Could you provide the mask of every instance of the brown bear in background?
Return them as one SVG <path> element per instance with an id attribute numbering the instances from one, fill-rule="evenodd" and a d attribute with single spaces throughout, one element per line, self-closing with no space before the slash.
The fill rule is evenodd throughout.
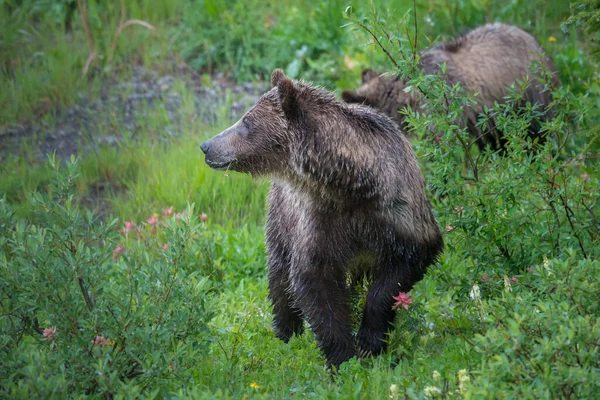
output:
<path id="1" fill-rule="evenodd" d="M 266 230 L 270 296 L 274 317 L 273 326 L 276 336 L 286 342 L 295 334 L 303 333 L 303 319 L 309 323 L 330 366 L 337 366 L 357 354 L 361 356 L 377 355 L 384 350 L 386 336 L 395 318 L 392 296 L 408 291 L 422 278 L 428 266 L 435 262 L 443 247 L 442 237 L 425 192 L 423 180 L 414 152 L 399 128 L 391 119 L 370 107 L 340 103 L 333 93 L 300 81 L 293 81 L 285 77 L 280 69 L 272 73 L 272 88 L 233 126 L 201 145 L 207 164 L 213 169 L 232 170 L 271 177 L 273 181 L 268 199 L 269 207 Z M 367 277 L 371 282 L 357 339 L 352 336 L 351 282 Z"/>
<path id="2" fill-rule="evenodd" d="M 445 81 L 451 86 L 458 83 L 468 92 L 472 94 L 478 93 L 475 105 L 465 111 L 461 125 L 466 128 L 482 150 L 489 144 L 494 150 L 505 149 L 505 141 L 501 133 L 495 129 L 493 118 L 485 129 L 477 126 L 478 117 L 484 113 L 484 107 L 492 108 L 495 102 L 500 104 L 505 102 L 504 98 L 510 91 L 509 86 L 517 81 L 530 77 L 523 99 L 532 104 L 537 104 L 543 115 L 540 119 L 534 118 L 529 128 L 530 137 L 537 138 L 540 143 L 546 139 L 540 131 L 540 122 L 552 118 L 552 111 L 547 109 L 552 100 L 551 92 L 544 90 L 544 85 L 538 78 L 540 74 L 536 74 L 532 64 L 537 62 L 542 64 L 543 68 L 552 74 L 551 89 L 558 89 L 560 83 L 556 69 L 550 57 L 544 53 L 538 42 L 529 34 L 517 27 L 496 23 L 480 27 L 448 43 L 442 44 L 426 51 L 422 54 L 419 65 L 425 75 L 442 73 L 441 66 L 446 63 Z M 413 109 L 419 108 L 423 103 L 422 96 L 414 91 L 405 92 L 406 83 L 398 78 L 386 78 L 371 70 L 364 70 L 362 76 L 362 84 L 356 92 L 343 91 L 342 98 L 348 103 L 363 103 L 378 109 L 397 121 L 405 129 L 404 116 L 398 111 L 406 107 Z"/>

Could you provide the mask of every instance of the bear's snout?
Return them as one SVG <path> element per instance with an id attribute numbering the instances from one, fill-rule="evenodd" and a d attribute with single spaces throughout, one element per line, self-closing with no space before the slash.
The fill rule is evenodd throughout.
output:
<path id="1" fill-rule="evenodd" d="M 202 143 L 200 147 L 205 156 L 205 161 L 208 166 L 216 170 L 226 170 L 231 168 L 236 158 L 234 150 L 231 144 L 231 136 L 227 135 L 228 131 L 226 131 Z"/>

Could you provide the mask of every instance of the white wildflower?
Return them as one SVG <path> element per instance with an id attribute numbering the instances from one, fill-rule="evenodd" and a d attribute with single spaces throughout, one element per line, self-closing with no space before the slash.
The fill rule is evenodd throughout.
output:
<path id="1" fill-rule="evenodd" d="M 425 395 L 429 397 L 434 397 L 442 394 L 441 390 L 438 387 L 434 386 L 428 386 L 424 388 Z"/>
<path id="2" fill-rule="evenodd" d="M 469 293 L 470 296 L 472 300 L 476 301 L 474 302 L 479 302 L 481 297 L 480 294 L 480 290 L 478 285 L 476 284 L 474 284 L 471 289 Z"/>
<path id="3" fill-rule="evenodd" d="M 466 369 L 460 369 L 457 374 L 458 379 L 458 383 L 459 389 L 458 390 L 461 394 L 465 392 L 468 384 L 470 383 L 470 377 L 469 377 Z"/>
<path id="4" fill-rule="evenodd" d="M 396 384 L 392 384 L 389 389 L 390 393 L 389 397 L 391 398 L 389 399 L 394 399 L 398 398 L 398 389 Z"/>
<path id="5" fill-rule="evenodd" d="M 505 291 L 507 292 L 511 292 L 512 290 L 512 284 L 511 286 L 510 280 L 507 275 L 504 275 L 504 283 Z"/>

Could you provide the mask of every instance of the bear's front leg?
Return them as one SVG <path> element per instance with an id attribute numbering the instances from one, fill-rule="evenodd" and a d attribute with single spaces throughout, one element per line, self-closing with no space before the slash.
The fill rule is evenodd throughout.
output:
<path id="1" fill-rule="evenodd" d="M 298 335 L 302 334 L 304 327 L 300 310 L 292 305 L 292 299 L 290 291 L 290 274 L 291 256 L 290 247 L 294 240 L 290 233 L 294 232 L 289 228 L 296 225 L 298 217 L 293 213 L 297 210 L 288 206 L 288 200 L 285 195 L 289 189 L 280 184 L 273 184 L 269 196 L 269 212 L 266 227 L 266 238 L 269 275 L 269 297 L 273 306 L 273 329 L 276 336 L 287 343 L 294 334 Z"/>
<path id="2" fill-rule="evenodd" d="M 303 254 L 293 265 L 291 270 L 292 290 L 295 306 L 301 309 L 304 317 L 309 323 L 311 328 L 315 334 L 319 346 L 326 358 L 329 367 L 337 367 L 355 355 L 355 348 L 351 330 L 350 303 L 348 302 L 344 268 L 330 259 L 330 254 Z"/>
<path id="3" fill-rule="evenodd" d="M 386 341 L 388 333 L 393 326 L 396 312 L 392 308 L 394 303 L 393 296 L 398 294 L 400 288 L 397 274 L 392 269 L 391 265 L 389 270 L 380 271 L 375 278 L 368 292 L 362 321 L 357 335 L 358 349 L 358 355 L 362 358 L 379 355 L 384 351 L 387 345 Z M 405 291 L 411 290 L 408 286 Z"/>
<path id="4" fill-rule="evenodd" d="M 304 328 L 300 310 L 292 306 L 292 302 L 289 291 L 290 282 L 289 271 L 289 258 L 287 253 L 279 246 L 272 246 L 268 255 L 269 275 L 269 297 L 273 305 L 273 329 L 276 336 L 280 339 L 287 343 L 294 334 L 298 335 L 302 334 Z"/>

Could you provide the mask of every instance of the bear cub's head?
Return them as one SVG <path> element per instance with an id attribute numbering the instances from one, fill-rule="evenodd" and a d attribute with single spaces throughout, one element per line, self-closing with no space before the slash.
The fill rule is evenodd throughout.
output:
<path id="1" fill-rule="evenodd" d="M 341 96 L 345 103 L 353 103 L 364 104 L 375 108 L 374 102 L 376 102 L 376 95 L 380 92 L 382 80 L 380 76 L 376 71 L 369 69 L 365 69 L 362 73 L 362 79 L 361 86 L 355 91 L 343 91 Z"/>
<path id="2" fill-rule="evenodd" d="M 271 81 L 272 89 L 261 97 L 252 108 L 243 115 L 241 119 L 232 126 L 209 140 L 201 144 L 201 149 L 205 154 L 205 161 L 213 170 L 230 170 L 250 173 L 254 175 L 263 175 L 281 171 L 290 157 L 289 134 L 291 120 L 300 112 L 298 105 L 299 98 L 312 89 L 309 85 L 288 79 L 279 68 L 272 72 Z"/>
<path id="3" fill-rule="evenodd" d="M 366 69 L 362 73 L 362 82 L 359 88 L 354 91 L 342 91 L 342 98 L 345 102 L 350 104 L 354 103 L 363 104 L 381 111 L 398 122 L 403 126 L 404 119 L 404 115 L 399 112 L 402 108 L 413 106 L 414 100 L 413 96 L 403 90 L 406 86 L 405 82 L 397 77 L 388 77 L 382 76 L 374 70 Z"/>

